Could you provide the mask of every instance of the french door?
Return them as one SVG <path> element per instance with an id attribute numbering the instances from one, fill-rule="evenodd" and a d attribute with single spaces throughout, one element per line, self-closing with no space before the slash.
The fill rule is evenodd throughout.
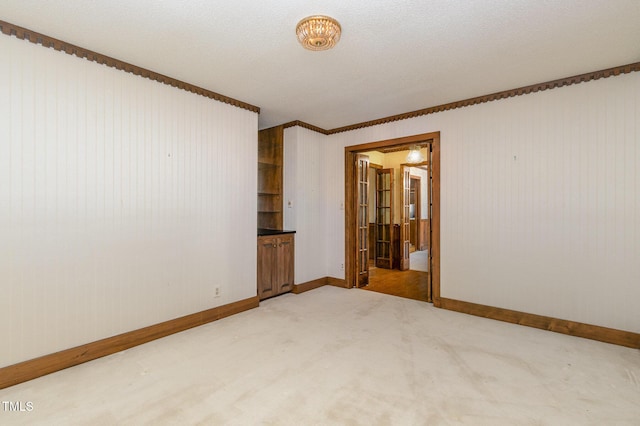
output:
<path id="1" fill-rule="evenodd" d="M 402 166 L 403 189 L 402 200 L 401 226 L 400 241 L 401 246 L 400 255 L 400 261 L 399 270 L 408 270 L 410 266 L 410 205 L 411 201 L 410 197 L 411 189 L 410 167 Z"/>
<path id="2" fill-rule="evenodd" d="M 357 186 L 357 198 L 358 202 L 357 215 L 357 240 L 358 252 L 357 265 L 358 271 L 357 286 L 362 287 L 367 285 L 369 281 L 368 259 L 369 257 L 368 251 L 369 243 L 369 216 L 368 212 L 369 204 L 369 157 L 362 154 L 357 154 L 356 158 L 357 178 L 356 176 Z"/>
<path id="3" fill-rule="evenodd" d="M 375 218 L 376 228 L 376 256 L 375 261 L 376 267 L 392 269 L 393 265 L 393 181 L 394 168 L 376 170 L 376 202 L 375 206 L 376 212 Z"/>

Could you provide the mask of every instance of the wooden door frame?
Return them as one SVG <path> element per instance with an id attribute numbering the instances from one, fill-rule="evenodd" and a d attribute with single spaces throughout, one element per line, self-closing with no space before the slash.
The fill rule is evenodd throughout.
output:
<path id="1" fill-rule="evenodd" d="M 432 293 L 434 306 L 440 306 L 440 132 L 432 132 L 411 136 L 384 140 L 345 147 L 345 286 L 349 288 L 354 287 L 357 277 L 357 208 L 356 204 L 357 186 L 355 161 L 357 153 L 375 150 L 389 147 L 407 145 L 423 142 L 430 142 L 432 153 L 432 195 L 431 240 L 432 240 L 430 269 L 432 286 Z"/>

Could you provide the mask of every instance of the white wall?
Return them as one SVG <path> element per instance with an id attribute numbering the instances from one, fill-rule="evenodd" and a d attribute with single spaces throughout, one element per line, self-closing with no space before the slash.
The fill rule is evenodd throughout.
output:
<path id="1" fill-rule="evenodd" d="M 416 167 L 411 167 L 410 170 L 411 175 L 420 177 L 420 219 L 429 219 L 429 177 L 429 173 L 427 170 Z M 426 152 L 423 154 L 425 159 L 428 157 Z"/>
<path id="2" fill-rule="evenodd" d="M 385 160 L 385 154 L 381 152 L 377 151 L 368 151 L 370 152 L 363 153 L 363 154 L 368 156 L 369 158 L 370 163 L 380 166 L 383 166 L 383 164 Z"/>
<path id="3" fill-rule="evenodd" d="M 328 275 L 340 278 L 345 276 L 338 266 L 344 261 L 344 211 L 339 208 L 344 199 L 344 147 L 364 143 L 435 131 L 441 131 L 441 291 L 445 297 L 636 332 L 640 331 L 640 173 L 640 72 L 625 75 L 356 130 L 326 137 L 326 161 L 323 174 L 328 176 L 326 195 Z"/>
<path id="4" fill-rule="evenodd" d="M 0 367 L 256 295 L 256 270 L 245 266 L 257 263 L 255 246 L 257 171 L 245 165 L 257 163 L 257 114 L 4 35 L 0 39 L 0 227 Z M 213 298 L 215 286 L 221 288 L 221 297 Z"/>
<path id="5" fill-rule="evenodd" d="M 326 140 L 324 135 L 297 126 L 285 129 L 284 134 L 284 228 L 290 230 L 296 230 L 295 241 L 295 283 L 299 284 L 327 276 L 326 259 L 327 251 L 325 245 L 326 228 L 324 211 L 325 207 L 325 183 L 327 179 L 324 173 L 326 167 L 325 162 L 325 152 Z"/>

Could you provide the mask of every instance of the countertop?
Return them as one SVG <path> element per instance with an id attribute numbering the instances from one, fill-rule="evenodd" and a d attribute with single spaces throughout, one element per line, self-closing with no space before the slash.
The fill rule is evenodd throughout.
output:
<path id="1" fill-rule="evenodd" d="M 257 229 L 258 233 L 257 236 L 269 236 L 273 235 L 290 234 L 294 233 L 297 231 L 289 230 L 279 230 L 273 229 L 259 228 Z"/>

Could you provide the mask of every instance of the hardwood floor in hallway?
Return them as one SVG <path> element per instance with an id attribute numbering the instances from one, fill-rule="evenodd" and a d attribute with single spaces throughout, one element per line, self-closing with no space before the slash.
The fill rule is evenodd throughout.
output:
<path id="1" fill-rule="evenodd" d="M 369 268 L 369 284 L 362 289 L 421 301 L 429 301 L 427 287 L 429 273 L 425 272 L 412 270 L 402 271 L 371 267 Z"/>

